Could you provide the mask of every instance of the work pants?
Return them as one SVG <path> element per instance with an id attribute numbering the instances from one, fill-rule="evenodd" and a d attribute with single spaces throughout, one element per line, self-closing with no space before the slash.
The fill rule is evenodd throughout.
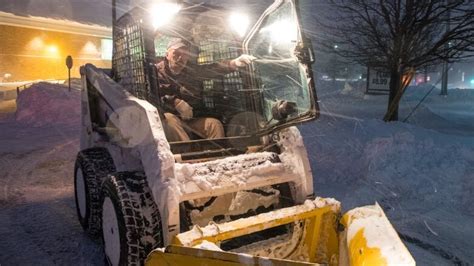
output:
<path id="1" fill-rule="evenodd" d="M 177 116 L 171 113 L 165 113 L 165 119 L 164 123 L 165 131 L 167 139 L 171 142 L 176 141 L 188 141 L 192 138 L 188 134 L 193 133 L 199 137 L 205 139 L 210 139 L 221 138 L 225 137 L 224 129 L 222 123 L 218 119 L 206 117 L 193 118 L 189 120 L 183 120 Z"/>

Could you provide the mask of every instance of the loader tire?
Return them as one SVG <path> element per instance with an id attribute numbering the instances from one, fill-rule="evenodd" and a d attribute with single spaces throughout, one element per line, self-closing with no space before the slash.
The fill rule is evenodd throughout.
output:
<path id="1" fill-rule="evenodd" d="M 144 174 L 137 172 L 120 172 L 107 177 L 103 184 L 102 217 L 104 250 L 107 262 L 111 265 L 143 265 L 147 255 L 154 249 L 163 246 L 161 219 Z"/>
<path id="2" fill-rule="evenodd" d="M 81 225 L 88 235 L 95 239 L 101 235 L 101 184 L 107 175 L 116 171 L 113 160 L 106 148 L 91 148 L 79 152 L 76 158 L 74 176 L 74 185 L 76 209 L 78 218 Z"/>

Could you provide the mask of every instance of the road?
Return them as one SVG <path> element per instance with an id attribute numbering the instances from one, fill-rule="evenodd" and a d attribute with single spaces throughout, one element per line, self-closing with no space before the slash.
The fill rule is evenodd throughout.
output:
<path id="1" fill-rule="evenodd" d="M 29 128 L 10 123 L 0 123 L 0 257 L 0 265 L 102 265 L 104 260 L 100 243 L 90 240 L 83 232 L 77 220 L 74 200 L 73 181 L 73 172 L 74 160 L 79 144 L 77 130 L 54 128 Z"/>

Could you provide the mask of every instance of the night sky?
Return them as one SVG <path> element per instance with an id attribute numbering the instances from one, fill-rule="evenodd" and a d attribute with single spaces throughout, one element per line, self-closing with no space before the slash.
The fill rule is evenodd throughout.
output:
<path id="1" fill-rule="evenodd" d="M 11 13 L 24 16 L 28 15 L 71 20 L 86 23 L 111 26 L 111 4 L 112 0 L 0 0 L 0 11 Z M 230 7 L 247 9 L 249 11 L 262 11 L 265 7 L 273 2 L 272 0 L 259 1 L 257 5 L 253 0 L 189 0 L 185 2 L 205 2 L 222 5 Z M 136 5 L 142 2 L 149 2 L 153 0 L 116 0 L 126 5 Z"/>
<path id="2" fill-rule="evenodd" d="M 111 25 L 111 0 L 0 0 L 0 11 L 12 13 L 19 15 L 27 15 L 65 19 L 87 23 L 103 25 Z"/>

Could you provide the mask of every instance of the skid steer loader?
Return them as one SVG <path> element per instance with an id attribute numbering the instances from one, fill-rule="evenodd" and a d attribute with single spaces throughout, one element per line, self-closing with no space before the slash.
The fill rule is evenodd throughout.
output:
<path id="1" fill-rule="evenodd" d="M 113 65 L 111 70 L 99 69 L 90 64 L 80 67 L 83 85 L 81 147 L 75 166 L 75 195 L 78 219 L 89 236 L 102 238 L 107 262 L 112 265 L 317 265 L 415 265 L 414 261 L 378 204 L 357 208 L 342 215 L 340 203 L 334 199 L 314 197 L 313 177 L 305 146 L 296 125 L 319 117 L 318 104 L 311 66 L 314 60 L 311 44 L 302 31 L 297 0 L 276 0 L 245 36 L 246 19 L 223 8 L 206 4 L 159 2 L 155 5 L 134 7 L 118 17 L 114 6 L 113 43 Z M 164 108 L 155 65 L 166 56 L 166 47 L 170 40 L 177 37 L 185 39 L 192 43 L 194 56 L 190 68 L 234 58 L 243 53 L 253 55 L 257 59 L 244 69 L 209 79 L 200 79 L 202 106 L 194 109 L 194 113 L 219 119 L 225 128 L 226 137 L 218 139 L 205 139 L 189 132 L 193 140 L 172 142 L 164 129 Z"/>

